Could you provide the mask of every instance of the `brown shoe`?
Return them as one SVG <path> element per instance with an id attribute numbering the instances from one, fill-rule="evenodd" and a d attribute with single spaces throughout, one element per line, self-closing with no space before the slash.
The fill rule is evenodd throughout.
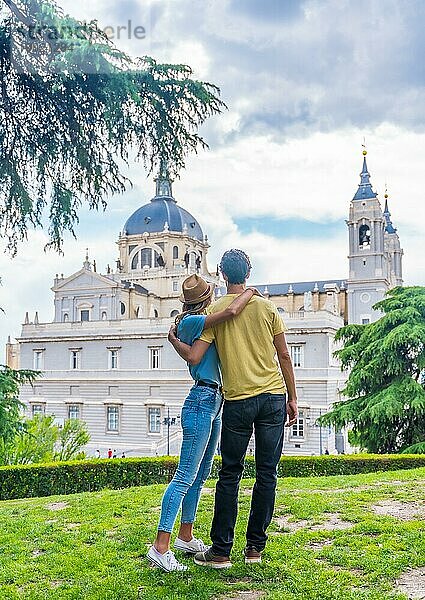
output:
<path id="1" fill-rule="evenodd" d="M 230 568 L 232 564 L 229 557 L 216 555 L 210 548 L 206 552 L 199 552 L 195 554 L 194 559 L 195 564 L 202 566 L 208 566 L 217 569 Z"/>
<path id="2" fill-rule="evenodd" d="M 248 546 L 244 549 L 245 563 L 247 564 L 260 563 L 262 562 L 261 551 L 257 550 L 257 548 L 253 546 Z"/>

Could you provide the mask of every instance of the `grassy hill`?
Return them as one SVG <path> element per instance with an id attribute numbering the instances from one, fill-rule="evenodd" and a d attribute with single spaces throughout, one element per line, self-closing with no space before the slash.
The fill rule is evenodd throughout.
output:
<path id="1" fill-rule="evenodd" d="M 88 493 L 0 502 L 0 600 L 86 600 L 185 599 L 189 600 L 263 598 L 287 600 L 402 600 L 425 597 L 425 468 L 363 475 L 288 479 L 280 480 L 274 520 L 269 530 L 270 536 L 262 565 L 244 566 L 242 553 L 252 480 L 243 481 L 240 497 L 240 509 L 232 568 L 224 571 L 207 570 L 194 566 L 190 559 L 182 558 L 191 567 L 187 573 L 167 574 L 150 567 L 144 557 L 156 531 L 163 485 Z M 202 496 L 196 533 L 207 541 L 214 497 L 212 480 Z"/>

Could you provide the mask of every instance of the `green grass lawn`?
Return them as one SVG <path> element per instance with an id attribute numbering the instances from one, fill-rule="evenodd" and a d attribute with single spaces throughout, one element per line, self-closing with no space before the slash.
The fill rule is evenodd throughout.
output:
<path id="1" fill-rule="evenodd" d="M 280 481 L 274 520 L 269 530 L 270 535 L 262 565 L 244 566 L 242 553 L 252 480 L 243 481 L 240 496 L 240 507 L 232 569 L 217 571 L 196 567 L 190 559 L 182 558 L 190 567 L 187 573 L 168 574 L 150 567 L 144 556 L 155 534 L 163 485 L 61 496 L 0 502 L 0 600 L 82 599 L 86 600 L 181 599 L 269 598 L 287 600 L 352 600 L 406 600 L 408 596 L 396 590 L 396 582 L 404 571 L 425 566 L 425 468 L 411 470 L 362 475 L 313 478 L 293 478 Z M 201 499 L 196 534 L 207 541 L 213 506 L 213 480 Z"/>

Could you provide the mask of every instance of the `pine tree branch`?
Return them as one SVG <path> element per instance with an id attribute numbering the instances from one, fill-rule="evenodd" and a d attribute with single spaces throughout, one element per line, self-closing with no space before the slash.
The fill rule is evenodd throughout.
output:
<path id="1" fill-rule="evenodd" d="M 35 21 L 34 21 L 23 13 L 12 0 L 3 0 L 4 4 L 5 3 L 12 13 L 20 22 L 29 27 L 31 27 L 35 25 Z"/>

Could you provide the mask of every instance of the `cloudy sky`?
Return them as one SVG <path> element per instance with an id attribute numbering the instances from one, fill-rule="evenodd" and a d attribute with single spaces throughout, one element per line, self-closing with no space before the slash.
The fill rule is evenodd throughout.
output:
<path id="1" fill-rule="evenodd" d="M 398 229 L 404 250 L 405 283 L 425 285 L 423 251 L 425 212 L 425 73 L 423 24 L 425 20 L 425 3 L 421 0 L 162 0 L 90 0 L 58 0 L 64 10 L 80 20 L 97 19 L 102 28 L 122 29 L 117 45 L 135 55 L 151 55 L 160 61 L 191 64 L 197 77 L 218 84 L 229 110 L 209 121 L 201 131 L 211 148 L 189 159 L 180 179 L 173 184 L 176 200 L 198 218 L 211 243 L 210 262 L 212 269 L 225 248 L 241 247 L 251 255 L 254 266 L 252 282 L 259 283 L 348 277 L 346 223 L 349 203 L 358 185 L 363 137 L 368 149 L 368 165 L 373 186 L 382 198 L 387 183 L 393 222 Z M 0 319 L 0 342 L 18 333 L 26 310 L 32 318 L 37 309 L 41 321 L 51 321 L 53 303 L 50 289 L 55 273 L 71 274 L 81 267 L 86 246 L 102 271 L 117 258 L 115 241 L 127 217 L 153 195 L 153 184 L 139 164 L 131 165 L 129 175 L 135 186 L 123 196 L 111 199 L 106 213 L 81 212 L 77 240 L 67 239 L 64 257 L 42 251 L 47 237 L 41 232 L 33 233 L 12 261 L 6 254 L 0 258 L 1 277 L 0 304 L 7 312 Z M 139 25 L 147 29 L 144 41 L 127 33 Z"/>

